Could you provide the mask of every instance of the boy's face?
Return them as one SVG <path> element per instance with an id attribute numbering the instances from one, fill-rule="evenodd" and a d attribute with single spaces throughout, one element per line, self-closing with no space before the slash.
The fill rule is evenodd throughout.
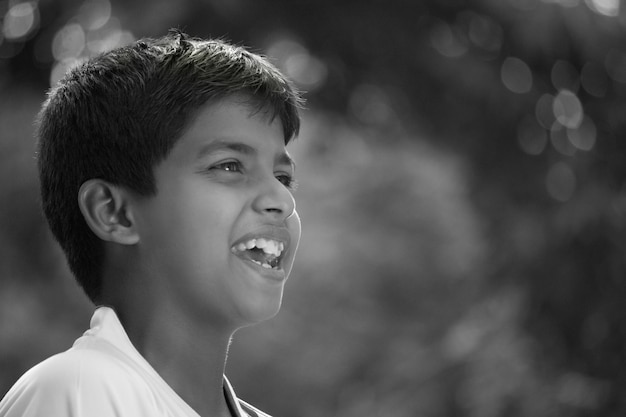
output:
<path id="1" fill-rule="evenodd" d="M 261 112 L 254 113 L 240 98 L 231 97 L 203 107 L 166 159 L 155 167 L 157 196 L 137 200 L 136 221 L 140 237 L 138 249 L 152 287 L 146 293 L 156 295 L 159 305 L 196 314 L 203 320 L 208 319 L 227 326 L 243 326 L 271 317 L 279 310 L 284 284 L 292 267 L 301 229 L 289 183 L 294 174 L 294 166 L 285 149 L 282 125 L 278 117 L 272 122 Z"/>

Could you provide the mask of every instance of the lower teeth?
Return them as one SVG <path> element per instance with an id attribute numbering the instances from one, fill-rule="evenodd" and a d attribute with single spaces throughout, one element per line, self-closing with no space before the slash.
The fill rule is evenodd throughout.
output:
<path id="1" fill-rule="evenodd" d="M 270 265 L 266 263 L 262 263 L 258 261 L 252 261 L 255 263 L 263 267 L 264 268 L 268 269 L 272 269 L 273 267 Z"/>

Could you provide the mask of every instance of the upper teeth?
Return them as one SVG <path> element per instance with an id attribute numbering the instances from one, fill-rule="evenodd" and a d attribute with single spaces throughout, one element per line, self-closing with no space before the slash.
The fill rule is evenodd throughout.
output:
<path id="1" fill-rule="evenodd" d="M 239 251 L 243 251 L 255 248 L 262 249 L 264 253 L 272 255 L 279 257 L 284 249 L 284 243 L 270 239 L 259 238 L 257 239 L 251 239 L 245 242 L 240 243 L 234 247 Z"/>

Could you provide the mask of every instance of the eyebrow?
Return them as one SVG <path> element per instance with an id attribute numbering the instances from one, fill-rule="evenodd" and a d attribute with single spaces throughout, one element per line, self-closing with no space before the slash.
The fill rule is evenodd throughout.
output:
<path id="1" fill-rule="evenodd" d="M 245 143 L 216 140 L 202 147 L 197 154 L 197 158 L 201 159 L 213 153 L 226 150 L 245 155 L 252 156 L 256 155 L 258 152 L 256 148 Z M 275 157 L 275 162 L 281 165 L 291 165 L 295 170 L 296 164 L 292 157 L 286 152 L 282 152 Z"/>

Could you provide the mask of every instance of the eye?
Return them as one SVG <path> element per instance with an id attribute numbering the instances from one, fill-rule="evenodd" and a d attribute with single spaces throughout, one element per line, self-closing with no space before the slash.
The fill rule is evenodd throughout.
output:
<path id="1" fill-rule="evenodd" d="M 242 170 L 242 165 L 240 162 L 236 161 L 228 161 L 216 165 L 211 168 L 212 169 L 216 169 L 225 171 L 230 172 L 241 172 Z"/>
<path id="2" fill-rule="evenodd" d="M 295 190 L 297 188 L 297 184 L 296 180 L 292 177 L 292 175 L 284 173 L 280 173 L 275 175 L 276 179 L 280 182 L 287 188 L 291 190 Z"/>

